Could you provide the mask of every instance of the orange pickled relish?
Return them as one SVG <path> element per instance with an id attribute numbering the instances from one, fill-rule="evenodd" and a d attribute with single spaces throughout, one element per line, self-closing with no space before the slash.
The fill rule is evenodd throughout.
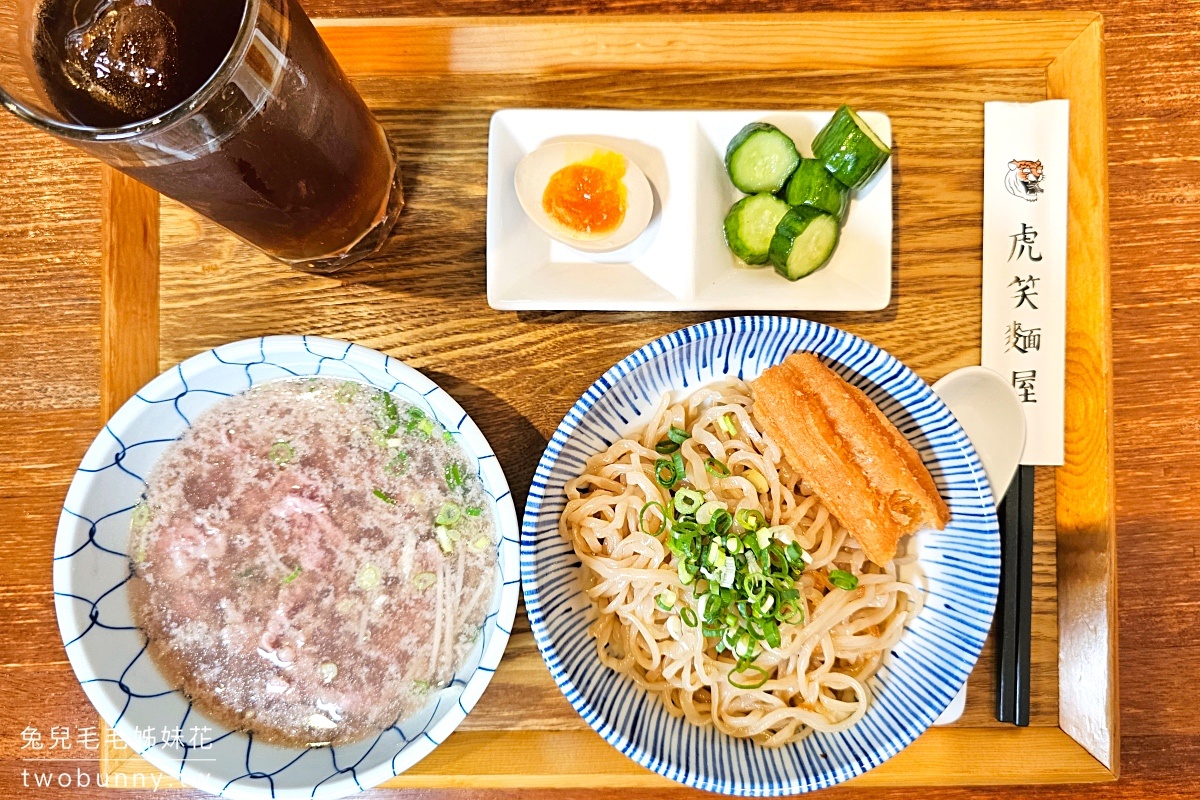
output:
<path id="1" fill-rule="evenodd" d="M 543 194 L 543 208 L 550 217 L 567 229 L 580 234 L 596 235 L 610 233 L 619 227 L 626 213 L 626 188 L 624 184 L 625 162 L 623 157 L 611 151 L 599 150 L 588 159 L 565 166 L 551 176 Z"/>

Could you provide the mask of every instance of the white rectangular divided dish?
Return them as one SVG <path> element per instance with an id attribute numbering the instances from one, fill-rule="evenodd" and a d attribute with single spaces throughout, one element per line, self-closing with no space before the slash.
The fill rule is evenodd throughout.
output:
<path id="1" fill-rule="evenodd" d="M 487 211 L 487 281 L 489 305 L 502 310 L 879 310 L 890 303 L 892 244 L 892 169 L 890 160 L 868 185 L 854 194 L 837 249 L 827 266 L 796 282 L 787 281 L 770 267 L 747 268 L 727 249 L 721 225 L 729 207 L 743 195 L 733 187 L 724 169 L 725 146 L 742 127 L 757 120 L 772 123 L 793 138 L 802 155 L 811 156 L 811 142 L 834 111 L 667 111 L 506 109 L 494 113 L 490 126 Z M 593 143 L 622 153 L 645 173 L 655 191 L 655 213 L 646 231 L 630 245 L 610 253 L 588 254 L 551 239 L 524 214 L 513 183 L 517 165 L 525 155 L 546 143 L 567 140 Z M 881 112 L 860 112 L 862 119 L 891 146 L 891 120 Z"/>

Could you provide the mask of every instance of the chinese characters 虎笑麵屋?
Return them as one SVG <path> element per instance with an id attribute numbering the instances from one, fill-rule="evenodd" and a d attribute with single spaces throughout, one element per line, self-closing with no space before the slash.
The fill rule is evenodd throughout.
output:
<path id="1" fill-rule="evenodd" d="M 1005 352 L 1029 353 L 1041 349 L 1041 327 L 1026 327 L 1017 319 L 1008 326 L 1005 337 Z M 1012 240 L 1008 261 L 1026 259 L 1031 262 L 1040 262 L 1042 257 L 1035 249 L 1037 230 L 1023 221 L 1019 232 L 1010 236 Z M 1009 286 L 1014 289 L 1013 298 L 1016 302 L 1015 309 L 1026 307 L 1035 312 L 1039 309 L 1033 299 L 1038 295 L 1036 287 L 1040 278 L 1031 274 L 1025 277 L 1015 276 Z M 1037 376 L 1037 369 L 1012 370 L 1012 384 L 1022 403 L 1036 403 L 1035 384 Z"/>
<path id="2" fill-rule="evenodd" d="M 992 101 L 984 103 L 982 332 L 979 363 L 1004 377 L 1021 404 L 1027 432 L 1019 463 L 1030 465 L 1062 465 L 1066 388 L 1067 300 L 1072 290 L 1067 281 L 1068 252 L 1069 101 L 1049 100 L 1029 103 Z"/>

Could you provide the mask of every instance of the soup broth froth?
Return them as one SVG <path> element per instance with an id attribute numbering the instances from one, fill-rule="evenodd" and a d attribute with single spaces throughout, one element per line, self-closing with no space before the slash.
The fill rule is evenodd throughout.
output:
<path id="1" fill-rule="evenodd" d="M 421 411 L 367 385 L 324 378 L 271 382 L 218 402 L 166 451 L 149 478 L 145 499 L 134 512 L 129 551 L 135 567 L 129 590 L 134 617 L 148 637 L 150 654 L 169 680 L 184 690 L 199 710 L 226 726 L 253 732 L 258 738 L 286 746 L 340 744 L 370 736 L 417 712 L 434 690 L 446 684 L 475 643 L 495 591 L 496 533 L 491 511 L 468 456 L 455 439 Z"/>

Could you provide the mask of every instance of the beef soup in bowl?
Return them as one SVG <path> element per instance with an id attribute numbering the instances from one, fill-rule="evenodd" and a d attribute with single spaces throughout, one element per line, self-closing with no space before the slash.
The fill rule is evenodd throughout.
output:
<path id="1" fill-rule="evenodd" d="M 56 608 L 69 659 L 89 697 L 107 722 L 131 747 L 164 772 L 198 788 L 234 797 L 338 797 L 376 785 L 409 767 L 446 738 L 480 697 L 503 652 L 516 608 L 517 521 L 503 473 L 483 436 L 459 406 L 432 382 L 393 358 L 343 342 L 307 337 L 272 337 L 228 345 L 190 359 L 152 382 L 117 412 L 88 451 L 67 496 L 56 542 L 54 573 Z"/>

